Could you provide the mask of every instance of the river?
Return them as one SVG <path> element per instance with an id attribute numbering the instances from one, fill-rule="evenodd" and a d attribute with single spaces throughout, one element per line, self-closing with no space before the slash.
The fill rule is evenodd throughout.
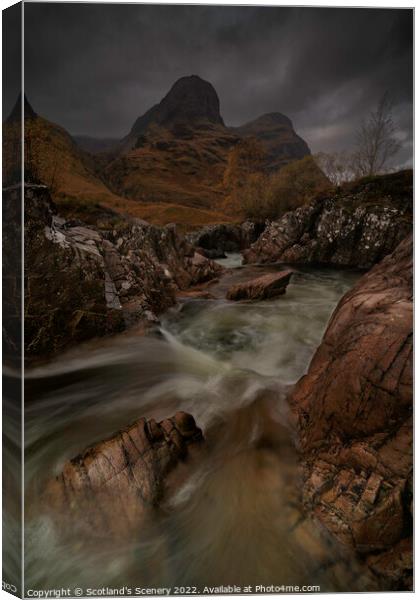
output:
<path id="1" fill-rule="evenodd" d="M 223 298 L 230 283 L 282 267 L 239 267 L 239 256 L 230 256 L 224 261 L 233 269 L 212 288 L 215 299 L 186 299 L 162 316 L 160 328 L 147 337 L 125 334 L 79 347 L 47 365 L 26 371 L 25 445 L 26 531 L 26 588 L 146 586 L 186 586 L 253 585 L 321 585 L 323 592 L 348 588 L 324 567 L 337 561 L 341 551 L 315 524 L 306 522 L 299 503 L 299 484 L 293 432 L 288 419 L 287 390 L 304 374 L 337 302 L 361 275 L 356 272 L 330 269 L 296 268 L 285 295 L 263 302 L 230 303 Z M 178 409 L 192 413 L 211 447 L 174 497 L 170 498 L 145 530 L 139 532 L 135 542 L 107 540 L 102 530 L 97 537 L 90 532 L 70 541 L 50 519 L 47 508 L 39 504 L 46 479 L 60 472 L 64 461 L 142 416 L 160 419 L 173 415 Z"/>

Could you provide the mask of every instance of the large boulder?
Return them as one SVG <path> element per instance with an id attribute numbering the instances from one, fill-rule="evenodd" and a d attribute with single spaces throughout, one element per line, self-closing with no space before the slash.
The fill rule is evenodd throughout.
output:
<path id="1" fill-rule="evenodd" d="M 392 253 L 359 280 L 358 284 L 342 298 L 331 319 L 321 344 L 314 356 L 307 374 L 299 381 L 289 399 L 296 418 L 302 460 L 303 498 L 307 508 L 339 539 L 365 559 L 371 569 L 388 589 L 410 589 L 412 561 L 412 386 L 412 341 L 413 330 L 412 277 L 412 236 L 408 236 Z"/>
<path id="2" fill-rule="evenodd" d="M 158 423 L 153 419 L 147 420 L 142 418 L 110 438 L 86 449 L 83 453 L 66 463 L 61 473 L 47 484 L 44 501 L 61 522 L 63 529 L 89 530 L 99 535 L 102 530 L 106 536 L 125 537 L 138 533 L 138 529 L 150 511 L 157 508 L 169 491 L 168 476 L 179 464 L 188 460 L 194 450 L 198 449 L 203 437 L 192 416 L 186 413 L 180 412 L 173 417 Z"/>
<path id="3" fill-rule="evenodd" d="M 94 230 L 79 227 L 71 228 L 67 231 L 62 220 L 58 219 L 47 188 L 41 185 L 25 185 L 25 223 L 24 240 L 25 260 L 24 267 L 25 289 L 24 296 L 25 360 L 32 361 L 46 358 L 70 345 L 79 343 L 91 338 L 121 331 L 124 327 L 124 317 L 115 287 L 104 266 L 104 260 L 99 249 L 100 234 Z M 21 193 L 20 189 L 14 192 L 4 194 L 5 201 L 13 203 Z"/>
<path id="4" fill-rule="evenodd" d="M 41 185 L 25 185 L 25 355 L 28 360 L 44 358 L 71 345 L 96 337 L 120 331 L 136 323 L 154 323 L 160 313 L 176 302 L 176 292 L 214 277 L 224 270 L 221 266 L 195 253 L 193 248 L 173 226 L 158 228 L 139 220 L 122 218 L 114 230 L 100 230 L 80 222 L 71 222 L 59 217 L 46 187 Z M 7 189 L 3 199 L 6 205 L 20 201 L 20 187 Z"/>
<path id="5" fill-rule="evenodd" d="M 311 203 L 286 214 L 280 219 L 269 224 L 257 241 L 244 254 L 244 262 L 249 263 L 263 263 L 278 262 L 333 265 L 369 268 L 390 253 L 411 232 L 413 215 L 412 208 L 412 171 L 404 171 L 394 174 L 364 179 L 315 198 Z"/>
<path id="6" fill-rule="evenodd" d="M 226 295 L 227 299 L 236 301 L 241 300 L 263 300 L 272 298 L 284 294 L 287 286 L 293 273 L 291 270 L 281 271 L 282 272 L 268 274 L 243 282 L 233 285 L 228 291 Z"/>

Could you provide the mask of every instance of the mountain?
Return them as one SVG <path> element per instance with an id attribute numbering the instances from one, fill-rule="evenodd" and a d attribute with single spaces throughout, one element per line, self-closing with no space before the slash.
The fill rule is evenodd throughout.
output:
<path id="1" fill-rule="evenodd" d="M 104 171 L 104 176 L 116 192 L 144 203 L 173 204 L 190 209 L 198 209 L 217 213 L 217 220 L 227 221 L 232 218 L 221 214 L 224 196 L 223 177 L 229 150 L 240 138 L 226 127 L 220 114 L 220 102 L 214 87 L 196 75 L 180 78 L 161 101 L 137 119 L 126 137 L 122 140 L 118 156 L 108 164 Z"/>
<path id="2" fill-rule="evenodd" d="M 281 167 L 293 160 L 302 158 L 311 153 L 308 146 L 295 132 L 290 119 L 279 113 L 270 113 L 240 127 L 227 127 L 220 113 L 220 101 L 212 84 L 195 75 L 180 78 L 161 101 L 135 120 L 129 133 L 121 142 L 119 153 L 105 168 L 104 176 L 115 192 L 143 203 L 170 203 L 186 207 L 199 208 L 223 213 L 226 218 L 238 218 L 238 209 L 225 200 L 227 192 L 223 182 L 230 150 L 243 138 L 254 137 L 260 141 L 267 154 L 266 169 L 271 171 Z"/>
<path id="3" fill-rule="evenodd" d="M 50 186 L 52 198 L 59 207 L 60 213 L 67 218 L 76 218 L 97 226 L 108 226 L 119 221 L 119 214 L 129 215 L 160 225 L 175 222 L 186 228 L 230 220 L 216 211 L 208 210 L 203 206 L 188 208 L 169 201 L 164 203 L 140 202 L 136 198 L 128 197 L 122 188 L 121 195 L 113 189 L 109 180 L 105 177 L 107 157 L 90 155 L 80 146 L 64 128 L 40 116 L 34 111 L 27 98 L 25 98 L 25 151 L 26 181 L 40 182 Z M 20 124 L 21 98 L 19 98 L 9 116 L 3 124 L 3 183 L 5 187 L 19 182 L 21 177 L 20 157 L 21 153 L 21 128 Z M 159 173 L 155 172 L 155 179 L 159 181 Z"/>
<path id="4" fill-rule="evenodd" d="M 265 114 L 239 127 L 232 128 L 233 132 L 242 137 L 254 137 L 260 140 L 266 151 L 268 156 L 268 166 L 271 171 L 280 168 L 291 161 L 301 159 L 310 154 L 310 149 L 304 140 L 298 136 L 294 130 L 291 120 L 286 116 L 277 112 Z"/>
<path id="5" fill-rule="evenodd" d="M 197 124 L 203 122 L 224 125 L 220 112 L 220 105 L 218 96 L 213 86 L 208 82 L 196 75 L 192 75 L 178 79 L 165 97 L 158 103 L 137 119 L 131 130 L 130 135 L 143 134 L 152 123 L 166 128 L 170 128 L 177 123 Z"/>
<path id="6" fill-rule="evenodd" d="M 25 97 L 25 135 L 27 150 L 26 161 L 39 180 L 51 187 L 53 199 L 61 204 L 66 217 L 98 218 L 103 208 L 148 220 L 158 225 L 176 221 L 186 227 L 241 220 L 243 216 L 240 202 L 233 203 L 225 181 L 230 151 L 244 138 L 251 137 L 258 138 L 268 155 L 264 164 L 268 171 L 277 169 L 292 161 L 310 154 L 308 146 L 295 132 L 291 120 L 279 113 L 270 113 L 240 127 L 226 127 L 220 112 L 220 101 L 213 85 L 194 74 L 177 80 L 162 100 L 136 119 L 127 135 L 118 142 L 112 139 L 98 139 L 87 136 L 72 136 L 64 129 L 38 115 Z M 8 128 L 12 127 L 20 113 L 20 100 L 8 120 Z M 17 148 L 12 144 L 14 155 Z"/>
<path id="7" fill-rule="evenodd" d="M 224 197 L 223 178 L 229 150 L 240 138 L 222 125 L 203 121 L 192 123 L 176 122 L 169 128 L 152 124 L 145 133 L 129 138 L 119 155 L 106 166 L 103 173 L 112 188 L 119 194 L 147 203 L 173 203 L 187 207 L 219 211 Z"/>

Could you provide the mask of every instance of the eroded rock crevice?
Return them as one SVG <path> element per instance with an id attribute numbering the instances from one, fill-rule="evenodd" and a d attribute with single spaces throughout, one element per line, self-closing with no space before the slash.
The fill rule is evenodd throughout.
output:
<path id="1" fill-rule="evenodd" d="M 354 548 L 379 579 L 384 589 L 412 589 L 412 456 L 413 431 L 412 416 L 412 250 L 412 236 L 408 236 L 393 252 L 361 278 L 355 287 L 345 295 L 335 310 L 321 344 L 313 358 L 307 374 L 299 381 L 291 395 L 290 402 L 295 416 L 299 437 L 303 486 L 303 500 L 308 510 L 346 546 Z"/>

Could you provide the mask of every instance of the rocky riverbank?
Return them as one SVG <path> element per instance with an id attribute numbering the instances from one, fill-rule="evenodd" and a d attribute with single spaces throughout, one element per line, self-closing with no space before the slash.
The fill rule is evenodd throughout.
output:
<path id="1" fill-rule="evenodd" d="M 50 357 L 68 347 L 89 339 L 121 331 L 135 324 L 148 325 L 157 321 L 158 315 L 176 302 L 176 292 L 198 283 L 212 279 L 222 272 L 222 267 L 197 253 L 174 226 L 156 227 L 137 219 L 120 219 L 113 230 L 102 230 L 77 221 L 67 221 L 58 215 L 47 188 L 41 185 L 26 185 L 25 190 L 25 279 L 27 283 L 25 293 L 25 353 L 28 360 Z M 7 206 L 20 201 L 20 186 L 4 191 L 4 202 Z"/>
<path id="2" fill-rule="evenodd" d="M 286 261 L 371 268 L 339 302 L 307 371 L 288 395 L 299 456 L 299 470 L 293 461 L 281 467 L 300 473 L 298 495 L 291 494 L 296 522 L 292 527 L 276 502 L 287 488 L 272 478 L 273 469 L 265 483 L 273 501 L 272 513 L 286 521 L 271 540 L 277 553 L 285 536 L 308 551 L 310 568 L 339 569 L 334 589 L 409 590 L 412 586 L 412 242 L 411 174 L 401 173 L 355 184 L 298 210 L 269 225 L 244 256 L 264 262 Z M 60 515 L 68 504 L 76 521 L 89 514 L 90 524 L 111 523 L 112 536 L 129 536 L 148 514 L 179 489 L 178 482 L 191 475 L 189 458 L 198 447 L 212 451 L 212 440 L 203 426 L 207 441 L 201 445 L 202 434 L 190 412 L 200 425 L 220 410 L 224 423 L 237 427 L 233 446 L 229 427 L 220 438 L 235 458 L 238 448 L 245 448 L 252 459 L 263 447 L 275 462 L 288 445 L 277 437 L 284 424 L 277 411 L 286 413 L 285 391 L 306 370 L 305 354 L 310 325 L 303 317 L 320 318 L 309 298 L 325 309 L 323 291 L 332 275 L 306 267 L 279 274 L 280 265 L 249 265 L 200 290 L 201 299 L 185 317 L 191 328 L 188 338 L 168 330 L 162 339 L 140 338 L 146 345 L 132 359 L 135 382 L 127 378 L 118 361 L 118 402 L 109 412 L 113 421 L 132 393 L 132 385 L 144 386 L 136 398 L 134 423 L 102 442 L 110 433 L 88 440 L 89 449 L 66 463 L 63 472 L 48 485 L 48 503 Z M 199 252 L 172 227 L 158 228 L 137 220 L 122 220 L 112 229 L 99 229 L 59 218 L 44 186 L 31 186 L 26 189 L 26 321 L 29 358 L 59 351 L 68 344 L 118 331 L 137 323 L 154 323 L 160 312 L 174 304 L 179 291 L 222 275 L 222 268 Z M 265 347 L 264 364 L 278 351 L 280 362 L 290 360 L 280 349 L 289 345 L 303 367 L 292 377 L 273 362 L 272 371 L 258 370 L 259 354 Z M 210 459 L 208 478 L 194 484 L 199 500 L 198 522 L 211 513 L 204 487 L 218 473 Z M 226 303 L 241 310 L 234 320 L 220 300 L 232 294 L 236 298 L 269 298 L 248 319 L 254 303 Z M 277 314 L 285 309 L 272 300 L 288 284 L 289 288 L 284 298 L 289 310 L 282 322 L 266 318 L 266 306 Z M 310 288 L 301 305 L 294 280 L 315 278 L 320 287 Z M 358 583 L 343 581 L 350 562 L 361 577 Z M 235 401 L 247 410 L 243 421 L 226 407 Z M 333 307 L 349 285 L 342 289 L 321 319 L 323 328 Z M 229 477 L 223 477 L 213 497 L 223 496 Z M 208 309 L 194 327 L 195 311 L 200 312 L 200 304 Z M 102 372 L 99 390 L 101 411 L 104 403 L 104 385 Z M 232 486 L 232 499 L 244 498 L 241 488 Z M 225 502 L 213 516 L 226 518 Z M 318 524 L 326 535 L 326 544 L 316 534 Z M 6 195 L 6 201 L 16 201 L 16 188 Z M 285 333 L 283 337 L 269 338 L 273 329 Z M 130 356 L 128 348 L 137 342 L 132 338 L 122 352 Z M 261 498 L 259 518 L 267 517 Z M 252 483 L 261 477 L 259 462 Z M 321 329 L 311 347 L 311 353 L 320 340 Z M 157 409 L 169 411 L 153 420 Z M 121 348 L 117 345 L 113 359 L 118 359 Z M 122 514 L 112 521 L 120 506 Z M 115 386 L 116 372 L 109 377 Z M 180 541 L 186 538 L 181 526 Z"/>
<path id="3" fill-rule="evenodd" d="M 312 361 L 307 374 L 297 384 L 289 400 L 297 417 L 303 473 L 303 500 L 308 510 L 347 547 L 351 547 L 361 556 L 386 589 L 412 589 L 412 510 L 413 426 L 412 422 L 413 352 L 413 313 L 412 294 L 413 274 L 413 237 L 409 236 L 388 256 L 362 278 L 354 288 L 343 297 L 332 317 L 322 342 Z"/>
<path id="4" fill-rule="evenodd" d="M 355 183 L 347 184 L 333 192 L 316 197 L 311 203 L 286 214 L 279 220 L 271 222 L 253 245 L 244 252 L 244 263 L 263 263 L 278 262 L 357 267 L 367 269 L 371 267 L 395 249 L 398 244 L 411 232 L 413 213 L 413 171 L 402 171 L 394 174 L 363 179 Z"/>
<path id="5" fill-rule="evenodd" d="M 224 258 L 227 253 L 240 252 L 250 247 L 259 237 L 264 230 L 265 226 L 264 222 L 258 223 L 250 221 L 246 221 L 240 224 L 227 224 L 211 225 L 201 228 L 194 232 L 188 235 L 188 239 L 193 246 L 201 253 L 209 258 Z"/>

